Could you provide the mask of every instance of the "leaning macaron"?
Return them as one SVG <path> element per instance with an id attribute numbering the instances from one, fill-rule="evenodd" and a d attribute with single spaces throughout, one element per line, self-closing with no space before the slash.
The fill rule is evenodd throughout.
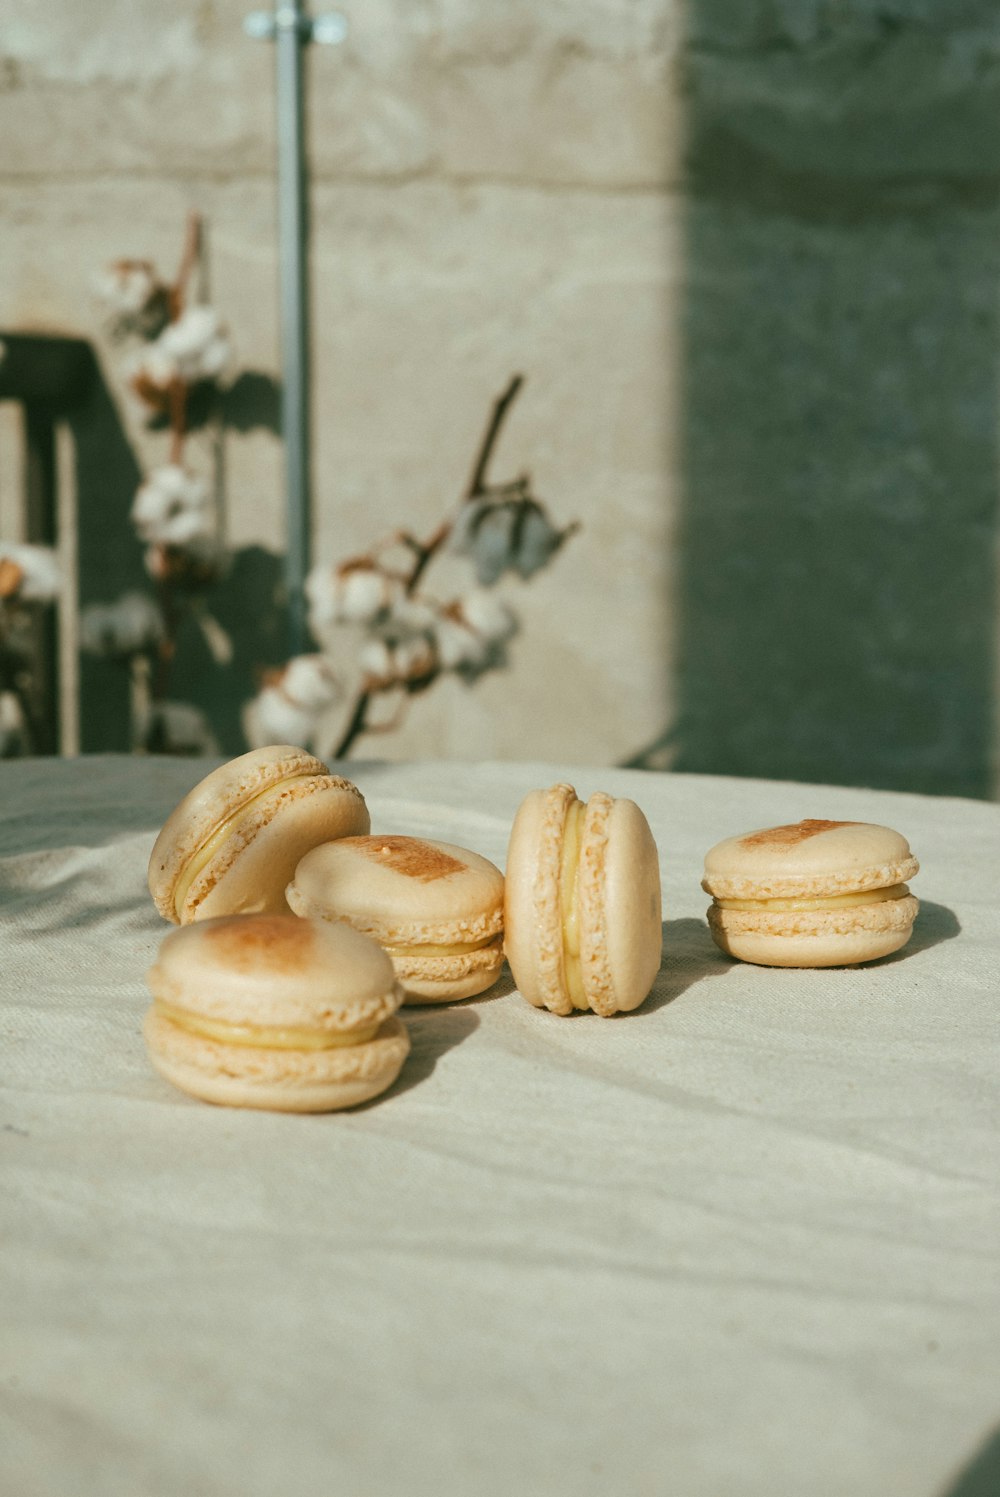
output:
<path id="1" fill-rule="evenodd" d="M 313 849 L 302 858 L 287 889 L 287 903 L 297 915 L 331 921 L 343 921 L 379 941 L 391 958 L 408 1003 L 447 1002 L 478 995 L 496 982 L 502 968 L 503 874 L 485 857 L 449 843 L 398 835 L 346 837 Z"/>
<path id="2" fill-rule="evenodd" d="M 753 964 L 787 967 L 820 967 L 850 965 L 871 961 L 896 951 L 908 942 L 919 906 L 905 884 L 920 867 L 903 835 L 887 827 L 867 823 L 810 819 L 726 839 L 707 852 L 702 887 L 714 898 L 707 917 L 714 941 L 726 953 Z"/>
<path id="3" fill-rule="evenodd" d="M 569 784 L 559 784 L 546 791 L 532 791 L 518 810 L 511 832 L 506 868 L 505 949 L 518 989 L 531 1004 L 561 1015 L 588 1009 L 605 1016 L 636 1009 L 648 995 L 660 965 L 662 940 L 660 875 L 657 849 L 646 817 L 634 802 L 597 792 L 584 805 Z"/>
<path id="4" fill-rule="evenodd" d="M 147 979 L 154 1000 L 143 1030 L 153 1065 L 164 1078 L 183 1091 L 212 1103 L 290 1112 L 322 1112 L 353 1106 L 385 1091 L 397 1077 L 411 1045 L 407 1031 L 396 1016 L 402 997 L 390 961 L 376 943 L 347 928 L 307 922 L 288 914 L 223 917 L 186 926 L 167 934 Z"/>
<path id="5" fill-rule="evenodd" d="M 237 913 L 288 913 L 284 891 L 298 861 L 310 848 L 338 837 L 368 832 L 371 820 L 362 794 L 352 782 L 330 773 L 325 763 L 291 745 L 271 745 L 237 757 L 210 773 L 178 804 L 157 837 L 149 863 L 148 884 L 155 903 L 163 918 L 181 924 Z"/>

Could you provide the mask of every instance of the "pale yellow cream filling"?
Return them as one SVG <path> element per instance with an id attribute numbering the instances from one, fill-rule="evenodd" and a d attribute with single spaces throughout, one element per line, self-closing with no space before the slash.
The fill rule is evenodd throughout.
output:
<path id="1" fill-rule="evenodd" d="M 716 898 L 715 902 L 721 909 L 741 911 L 772 911 L 776 912 L 817 911 L 832 908 L 871 904 L 906 897 L 909 892 L 907 884 L 898 884 L 891 887 L 824 897 L 780 898 L 756 900 L 750 899 Z"/>
<path id="2" fill-rule="evenodd" d="M 565 823 L 561 855 L 560 878 L 560 906 L 562 921 L 562 939 L 564 979 L 573 1007 L 582 1010 L 590 1008 L 584 993 L 580 953 L 580 929 L 578 887 L 582 824 L 585 808 L 582 802 L 577 801 L 569 808 Z"/>
<path id="3" fill-rule="evenodd" d="M 363 1044 L 374 1038 L 380 1025 L 376 1024 L 347 1033 L 316 1030 L 293 1026 L 271 1026 L 235 1023 L 203 1017 L 159 999 L 154 999 L 153 1008 L 158 1015 L 178 1027 L 193 1034 L 228 1044 L 257 1048 L 315 1051 Z"/>
<path id="4" fill-rule="evenodd" d="M 410 945 L 382 943 L 385 950 L 393 956 L 408 957 L 446 957 L 464 955 L 484 948 L 498 941 L 496 934 L 474 941 L 450 944 L 416 944 Z"/>
<path id="5" fill-rule="evenodd" d="M 179 877 L 174 896 L 174 907 L 179 920 L 189 891 L 195 880 L 234 834 L 256 811 L 260 803 L 284 790 L 291 781 L 311 777 L 306 774 L 285 777 L 276 785 L 270 785 L 225 819 L 192 857 Z"/>

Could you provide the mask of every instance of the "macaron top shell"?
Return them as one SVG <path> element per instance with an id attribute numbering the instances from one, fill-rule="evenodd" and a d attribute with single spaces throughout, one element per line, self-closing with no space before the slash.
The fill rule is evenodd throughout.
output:
<path id="1" fill-rule="evenodd" d="M 198 1017 L 227 1023 L 293 1027 L 338 1032 L 377 1025 L 396 1012 L 402 1000 L 392 963 L 377 943 L 344 925 L 333 925 L 280 915 L 227 916 L 182 927 L 167 934 L 146 979 L 154 998 Z"/>
<path id="2" fill-rule="evenodd" d="M 763 899 L 826 896 L 892 887 L 913 877 L 920 867 L 903 835 L 887 827 L 866 823 L 809 819 L 793 824 L 763 829 L 721 841 L 706 854 L 703 888 L 718 899 Z"/>
<path id="3" fill-rule="evenodd" d="M 645 999 L 658 973 L 662 952 L 662 912 L 658 852 L 645 815 L 632 800 L 596 794 L 587 803 L 581 840 L 580 891 L 581 912 L 581 961 L 585 988 L 592 1010 L 606 1015 L 635 1008 Z"/>
<path id="4" fill-rule="evenodd" d="M 486 858 L 453 844 L 409 836 L 347 836 L 314 848 L 300 860 L 286 897 L 297 914 L 341 918 L 385 943 L 444 944 L 487 940 L 502 931 L 504 878 L 499 869 Z"/>
<path id="5" fill-rule="evenodd" d="M 507 857 L 504 946 L 519 988 L 527 1001 L 561 1015 L 570 1014 L 576 1006 L 568 985 L 564 950 L 563 863 L 568 823 L 578 806 L 583 815 L 578 826 L 579 856 L 576 884 L 583 1005 L 606 1016 L 638 1007 L 650 991 L 660 963 L 662 939 L 659 867 L 657 848 L 644 814 L 634 802 L 598 792 L 581 808 L 574 787 L 562 784 L 530 792 L 520 806 L 512 830 Z"/>
<path id="6" fill-rule="evenodd" d="M 223 914 L 260 910 L 274 903 L 259 876 L 286 847 L 293 865 L 308 846 L 338 835 L 367 831 L 370 821 L 362 794 L 350 781 L 330 774 L 321 760 L 292 745 L 272 745 L 235 758 L 213 771 L 189 792 L 166 820 L 153 846 L 148 869 L 149 890 L 162 917 L 176 923 Z M 243 876 L 236 875 L 236 860 L 255 844 L 253 858 L 244 860 Z M 227 889 L 212 897 L 225 876 Z M 279 886 L 277 895 L 283 905 L 283 888 Z M 274 824 L 280 816 L 280 836 Z"/>

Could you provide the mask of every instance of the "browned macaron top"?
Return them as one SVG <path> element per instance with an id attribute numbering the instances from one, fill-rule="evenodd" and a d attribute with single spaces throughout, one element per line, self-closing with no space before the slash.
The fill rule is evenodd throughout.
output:
<path id="1" fill-rule="evenodd" d="M 406 878 L 428 883 L 453 875 L 465 873 L 468 866 L 439 845 L 416 838 L 401 836 L 366 836 L 340 839 L 343 844 L 351 846 L 364 857 Z"/>

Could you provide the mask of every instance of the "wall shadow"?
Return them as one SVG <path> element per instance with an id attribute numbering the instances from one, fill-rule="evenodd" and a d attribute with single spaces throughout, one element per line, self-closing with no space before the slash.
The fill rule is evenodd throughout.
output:
<path id="1" fill-rule="evenodd" d="M 1000 1489 L 1000 1427 L 998 1427 L 963 1469 L 954 1482 L 949 1485 L 940 1497 L 996 1497 Z"/>
<path id="2" fill-rule="evenodd" d="M 942 18 L 931 27 L 889 10 L 848 5 L 824 16 L 822 7 L 735 7 L 712 0 L 687 0 L 688 175 L 680 428 L 683 510 L 679 533 L 675 720 L 661 740 L 631 762 L 652 767 L 988 797 L 992 792 L 997 587 L 994 542 L 998 472 L 1000 217 L 996 169 L 1000 90 L 994 74 L 971 69 L 960 85 L 946 72 L 950 47 L 973 42 L 972 18 Z"/>
<path id="3" fill-rule="evenodd" d="M 90 349 L 91 371 L 82 397 L 64 415 L 73 439 L 78 527 L 78 586 L 81 611 L 92 603 L 110 601 L 128 591 L 148 591 L 149 581 L 143 566 L 142 552 L 129 519 L 129 511 L 142 474 L 97 360 Z M 131 748 L 129 679 L 124 668 L 115 662 L 83 653 L 80 662 L 80 746 L 82 752 L 127 752 Z"/>
<path id="4" fill-rule="evenodd" d="M 204 634 L 192 618 L 186 618 L 178 638 L 177 655 L 171 677 L 170 698 L 191 704 L 203 713 L 215 737 L 219 752 L 232 755 L 247 751 L 248 745 L 242 730 L 241 713 L 244 704 L 260 690 L 262 673 L 287 661 L 289 631 L 284 556 L 259 546 L 248 546 L 232 552 L 226 574 L 212 588 L 206 602 L 209 609 L 232 643 L 232 658 L 223 665 L 215 661 Z"/>
<path id="5" fill-rule="evenodd" d="M 169 690 L 171 699 L 191 704 L 204 714 L 219 753 L 236 754 L 247 748 L 241 725 L 242 705 L 259 690 L 261 673 L 287 659 L 288 624 L 283 556 L 257 545 L 232 552 L 226 573 L 206 597 L 207 609 L 226 632 L 232 645 L 232 659 L 222 665 L 213 657 L 203 630 L 188 616 L 181 627 Z M 96 357 L 88 350 L 90 369 L 83 394 L 65 414 L 73 439 L 79 526 L 79 584 L 81 609 L 91 603 L 112 601 L 128 591 L 153 592 L 143 562 L 143 550 L 128 515 L 143 475 Z M 131 750 L 130 696 L 127 670 L 121 663 L 84 654 L 81 659 L 81 751 L 89 753 Z M 245 432 L 261 427 L 277 432 L 280 422 L 280 384 L 271 375 L 245 370 L 217 400 L 224 428 Z M 208 411 L 195 412 L 193 426 L 207 418 Z"/>

